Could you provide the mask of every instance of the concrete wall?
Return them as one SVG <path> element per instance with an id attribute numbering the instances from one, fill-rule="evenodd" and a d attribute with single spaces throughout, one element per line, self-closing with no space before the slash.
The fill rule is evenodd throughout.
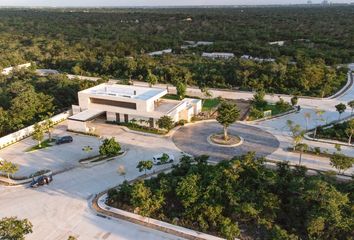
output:
<path id="1" fill-rule="evenodd" d="M 0 149 L 4 148 L 23 139 L 32 135 L 34 131 L 34 125 L 30 125 L 32 126 L 27 127 L 16 132 L 0 138 Z M 67 111 L 60 114 L 53 116 L 51 119 L 54 123 L 58 123 L 65 120 L 70 116 L 71 116 L 71 111 Z M 43 121 L 39 123 L 43 123 L 45 121 Z"/>
<path id="2" fill-rule="evenodd" d="M 89 130 L 86 124 L 86 122 L 77 121 L 68 119 L 67 123 L 68 127 L 68 130 L 80 132 L 89 132 Z"/>
<path id="3" fill-rule="evenodd" d="M 117 117 L 115 112 L 106 112 L 106 117 L 107 121 L 117 121 Z"/>

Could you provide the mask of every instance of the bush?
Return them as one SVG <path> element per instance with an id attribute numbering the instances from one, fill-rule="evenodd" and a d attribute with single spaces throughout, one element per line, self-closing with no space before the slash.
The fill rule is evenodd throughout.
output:
<path id="1" fill-rule="evenodd" d="M 104 155 L 110 157 L 118 155 L 121 150 L 121 147 L 119 143 L 114 140 L 116 139 L 112 138 L 110 139 L 105 139 L 99 149 L 99 153 L 102 155 Z"/>
<path id="2" fill-rule="evenodd" d="M 256 119 L 260 119 L 264 117 L 264 112 L 252 106 L 251 106 L 249 114 L 249 118 L 250 116 L 251 120 Z"/>
<path id="3" fill-rule="evenodd" d="M 280 98 L 280 100 L 276 102 L 276 107 L 282 112 L 286 111 L 291 107 L 289 103 L 285 102 L 283 98 Z"/>

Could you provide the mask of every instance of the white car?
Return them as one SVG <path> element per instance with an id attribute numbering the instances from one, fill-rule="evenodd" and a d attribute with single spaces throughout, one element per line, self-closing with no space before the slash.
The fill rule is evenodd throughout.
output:
<path id="1" fill-rule="evenodd" d="M 158 165 L 170 163 L 174 162 L 174 156 L 172 154 L 164 153 L 160 153 L 162 154 L 155 155 L 153 158 L 153 163 L 154 165 Z"/>

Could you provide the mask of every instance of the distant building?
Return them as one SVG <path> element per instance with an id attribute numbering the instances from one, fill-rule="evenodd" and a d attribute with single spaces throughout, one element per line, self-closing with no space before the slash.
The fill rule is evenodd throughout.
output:
<path id="1" fill-rule="evenodd" d="M 162 99 L 163 96 L 167 94 L 167 90 L 158 88 L 141 87 L 129 85 L 124 85 L 104 83 L 100 85 L 78 92 L 79 106 L 73 106 L 73 116 L 69 117 L 68 122 L 68 130 L 85 132 L 89 131 L 88 123 L 99 116 L 104 115 L 107 121 L 127 123 L 133 121 L 139 124 L 151 127 L 156 127 L 157 120 L 163 116 L 170 116 L 175 123 L 181 120 L 190 121 L 192 117 L 196 115 L 201 111 L 202 105 L 202 101 L 199 99 L 186 98 L 180 101 L 174 100 Z"/>
<path id="2" fill-rule="evenodd" d="M 273 42 L 269 42 L 270 45 L 273 45 L 284 46 L 285 42 L 286 41 L 275 41 Z"/>
<path id="3" fill-rule="evenodd" d="M 213 45 L 214 43 L 215 42 L 205 41 L 186 41 L 184 42 L 188 44 L 187 45 L 183 45 L 182 44 L 181 49 L 185 49 L 190 48 L 201 46 Z"/>
<path id="4" fill-rule="evenodd" d="M 239 58 L 245 60 L 250 60 L 258 62 L 275 62 L 275 59 L 273 58 L 265 58 L 253 57 L 249 55 L 244 55 Z"/>
<path id="5" fill-rule="evenodd" d="M 215 59 L 230 59 L 235 57 L 236 56 L 232 53 L 228 53 L 218 52 L 209 53 L 203 52 L 202 55 L 202 57 L 210 58 Z"/>
<path id="6" fill-rule="evenodd" d="M 168 54 L 172 53 L 172 49 L 164 49 L 166 50 L 157 51 L 148 53 L 149 56 L 159 56 L 164 54 Z"/>
<path id="7" fill-rule="evenodd" d="M 18 69 L 29 68 L 31 65 L 31 63 L 25 63 L 27 64 L 16 65 L 18 66 L 4 68 L 1 73 L 3 75 L 9 75 L 13 70 Z"/>
<path id="8" fill-rule="evenodd" d="M 50 69 L 38 69 L 37 68 L 36 73 L 38 76 L 42 76 L 55 75 L 60 73 L 56 70 Z"/>

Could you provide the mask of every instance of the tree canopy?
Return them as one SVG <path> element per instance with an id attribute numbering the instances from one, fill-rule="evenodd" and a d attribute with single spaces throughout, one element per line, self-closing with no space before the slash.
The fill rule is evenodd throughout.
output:
<path id="1" fill-rule="evenodd" d="M 352 192 L 353 182 L 337 182 L 329 176 L 323 175 L 309 176 L 305 167 L 298 166 L 293 169 L 285 162 L 278 163 L 276 170 L 264 167 L 264 159 L 256 157 L 251 153 L 244 156 L 221 162 L 216 165 L 209 165 L 203 161 L 196 164 L 196 160 L 185 155 L 170 173 L 161 173 L 156 177 L 134 183 L 130 185 L 126 182 L 117 188 L 109 191 L 107 200 L 109 205 L 137 212 L 150 217 L 156 218 L 179 225 L 231 239 L 238 237 L 246 239 L 350 239 L 354 225 L 354 217 L 352 212 L 354 196 Z"/>

